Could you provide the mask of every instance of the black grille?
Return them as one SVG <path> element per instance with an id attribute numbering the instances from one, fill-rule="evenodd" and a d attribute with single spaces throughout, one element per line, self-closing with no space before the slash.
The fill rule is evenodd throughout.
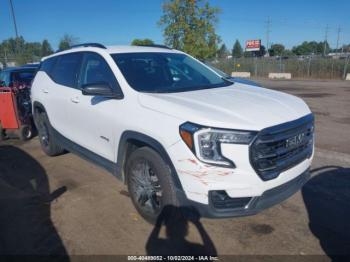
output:
<path id="1" fill-rule="evenodd" d="M 262 130 L 252 144 L 250 148 L 250 158 L 252 166 L 260 177 L 264 180 L 269 180 L 277 177 L 282 172 L 300 163 L 306 159 L 311 157 L 313 148 L 314 116 L 311 114 L 297 120 Z"/>

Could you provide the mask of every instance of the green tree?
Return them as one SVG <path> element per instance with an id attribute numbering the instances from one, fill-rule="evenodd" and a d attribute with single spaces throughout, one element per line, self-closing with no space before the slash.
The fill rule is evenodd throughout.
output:
<path id="1" fill-rule="evenodd" d="M 285 50 L 285 48 L 283 44 L 272 44 L 269 50 L 268 51 L 270 56 L 282 56 Z"/>
<path id="2" fill-rule="evenodd" d="M 206 0 L 170 0 L 163 5 L 163 14 L 158 23 L 163 29 L 163 34 L 165 38 L 165 43 L 170 46 L 176 49 L 182 50 L 200 59 L 205 59 L 214 57 L 216 55 L 220 39 L 215 30 L 215 25 L 218 20 L 219 9 L 215 7 L 211 7 Z"/>
<path id="3" fill-rule="evenodd" d="M 234 44 L 233 46 L 232 53 L 232 57 L 237 58 L 238 58 L 242 57 L 243 53 L 243 50 L 241 45 L 238 39 L 237 39 Z"/>
<path id="4" fill-rule="evenodd" d="M 261 49 L 257 51 L 253 51 L 254 56 L 259 57 L 261 57 L 265 55 L 266 53 L 266 49 L 264 45 L 261 45 L 260 48 Z"/>
<path id="5" fill-rule="evenodd" d="M 78 42 L 78 38 L 72 35 L 66 34 L 61 38 L 61 39 L 59 43 L 59 50 L 64 50 L 68 49 L 73 45 L 77 44 Z"/>
<path id="6" fill-rule="evenodd" d="M 330 49 L 328 42 L 327 41 L 325 46 L 325 42 L 321 42 L 311 41 L 310 42 L 304 41 L 303 43 L 299 45 L 292 48 L 292 52 L 297 55 L 307 55 L 316 54 L 320 55 L 324 53 L 324 49 L 326 45 L 326 52 L 327 54 Z"/>
<path id="7" fill-rule="evenodd" d="M 296 54 L 297 55 L 307 55 L 319 53 L 317 51 L 317 42 L 314 41 L 310 42 L 304 41 L 303 43 L 299 45 L 292 48 L 292 52 Z"/>
<path id="8" fill-rule="evenodd" d="M 23 48 L 19 50 L 18 55 L 17 53 L 19 65 L 20 64 L 24 64 L 25 63 L 39 61 L 41 57 L 41 47 L 42 47 L 40 42 L 25 42 Z"/>
<path id="9" fill-rule="evenodd" d="M 154 42 L 150 39 L 146 38 L 144 39 L 134 39 L 131 44 L 131 45 L 138 46 L 150 45 L 154 45 Z"/>
<path id="10" fill-rule="evenodd" d="M 47 56 L 53 53 L 52 47 L 51 46 L 49 42 L 47 42 L 49 41 L 45 39 L 45 41 L 44 39 L 41 45 L 41 51 L 40 53 L 42 57 L 45 56 Z"/>
<path id="11" fill-rule="evenodd" d="M 17 38 L 11 38 L 3 40 L 0 44 L 0 62 L 4 65 L 10 62 L 15 62 L 16 65 L 20 65 L 25 64 L 29 62 L 39 62 L 42 56 L 51 54 L 52 50 L 48 41 L 46 39 L 42 42 L 26 42 L 22 36 Z M 47 50 L 44 52 L 42 51 Z"/>
<path id="12" fill-rule="evenodd" d="M 285 49 L 283 53 L 283 56 L 290 57 L 296 56 L 295 55 L 291 50 L 287 49 Z"/>
<path id="13" fill-rule="evenodd" d="M 253 52 L 249 51 L 244 51 L 243 54 L 244 57 L 247 58 L 253 57 Z"/>
<path id="14" fill-rule="evenodd" d="M 350 52 L 350 44 L 346 45 L 343 45 L 342 48 L 343 52 Z"/>
<path id="15" fill-rule="evenodd" d="M 225 44 L 222 44 L 218 51 L 218 53 L 217 53 L 219 58 L 224 59 L 222 58 L 227 58 L 228 54 L 229 56 L 229 51 L 227 49 Z"/>
<path id="16" fill-rule="evenodd" d="M 328 54 L 330 50 L 330 47 L 328 42 L 327 41 L 325 42 L 320 42 L 318 43 L 318 47 L 317 49 L 320 55 L 321 54 Z"/>

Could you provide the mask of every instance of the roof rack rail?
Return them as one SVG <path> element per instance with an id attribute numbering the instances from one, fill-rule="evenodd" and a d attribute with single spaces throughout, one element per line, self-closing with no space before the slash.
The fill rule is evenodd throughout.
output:
<path id="1" fill-rule="evenodd" d="M 54 53 L 56 53 L 67 50 L 75 48 L 84 47 L 95 47 L 104 49 L 108 49 L 105 46 L 99 43 L 83 43 L 81 44 L 73 45 L 69 47 L 70 48 L 64 50 L 60 49 L 59 49 Z"/>
<path id="2" fill-rule="evenodd" d="M 141 46 L 148 47 L 154 47 L 168 49 L 172 49 L 172 48 L 165 45 L 155 44 L 147 44 L 143 45 L 145 44 L 139 44 L 141 45 L 137 45 L 135 46 L 139 46 L 143 47 Z"/>
<path id="3" fill-rule="evenodd" d="M 73 45 L 69 48 L 71 49 L 73 48 L 84 47 L 95 47 L 104 49 L 108 49 L 105 46 L 99 43 L 83 43 L 81 44 Z"/>

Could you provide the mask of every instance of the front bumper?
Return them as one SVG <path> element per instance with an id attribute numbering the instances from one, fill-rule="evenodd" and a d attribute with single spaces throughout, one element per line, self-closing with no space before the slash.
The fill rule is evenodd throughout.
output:
<path id="1" fill-rule="evenodd" d="M 209 198 L 209 204 L 204 204 L 200 203 L 190 200 L 183 194 L 181 194 L 180 199 L 181 206 L 189 206 L 195 208 L 199 212 L 201 216 L 205 217 L 214 218 L 219 218 L 232 217 L 253 215 L 263 210 L 282 202 L 287 199 L 301 189 L 303 185 L 307 182 L 310 177 L 310 173 L 308 169 L 305 172 L 291 180 L 285 183 L 274 188 L 270 189 L 266 191 L 260 196 L 256 197 L 252 197 L 251 201 L 246 206 L 242 208 L 222 209 L 215 208 L 211 200 Z"/>

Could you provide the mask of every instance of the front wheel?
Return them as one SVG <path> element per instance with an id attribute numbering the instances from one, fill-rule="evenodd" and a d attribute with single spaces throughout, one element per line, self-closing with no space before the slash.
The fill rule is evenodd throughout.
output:
<path id="1" fill-rule="evenodd" d="M 171 170 L 169 167 L 159 154 L 152 149 L 147 147 L 143 147 L 134 151 L 127 160 L 126 169 L 127 183 L 130 196 L 135 207 L 142 217 L 150 223 L 155 223 L 163 208 L 168 205 L 178 206 L 178 201 L 176 195 L 175 186 L 171 177 Z"/>

